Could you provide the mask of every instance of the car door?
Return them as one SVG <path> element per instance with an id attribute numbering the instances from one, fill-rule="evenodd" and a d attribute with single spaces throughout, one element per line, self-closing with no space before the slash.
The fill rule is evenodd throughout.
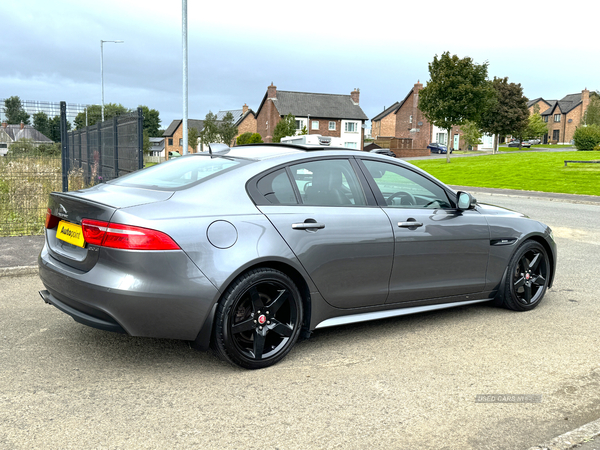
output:
<path id="1" fill-rule="evenodd" d="M 390 284 L 388 303 L 406 302 L 477 293 L 484 291 L 489 252 L 489 229 L 486 219 L 476 210 L 459 211 L 455 208 L 446 191 L 438 183 L 419 172 L 403 166 L 372 160 L 362 160 L 376 196 L 392 223 L 395 241 L 394 262 Z"/>
<path id="2" fill-rule="evenodd" d="M 256 205 L 268 218 L 291 248 L 312 279 L 325 301 L 338 308 L 353 308 L 365 306 L 385 304 L 388 294 L 388 284 L 392 266 L 394 241 L 392 228 L 388 217 L 377 205 L 372 194 L 364 189 L 366 183 L 359 181 L 359 175 L 363 177 L 355 162 L 345 159 L 334 158 L 304 161 L 265 175 L 256 182 L 256 189 L 267 200 Z"/>

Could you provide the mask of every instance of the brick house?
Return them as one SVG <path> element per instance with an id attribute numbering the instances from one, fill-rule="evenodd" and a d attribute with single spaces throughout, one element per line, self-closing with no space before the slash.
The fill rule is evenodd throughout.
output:
<path id="1" fill-rule="evenodd" d="M 418 107 L 419 95 L 419 91 L 423 89 L 423 84 L 417 81 L 402 101 L 395 103 L 378 115 L 371 119 L 371 134 L 374 139 L 381 137 L 393 137 L 403 139 L 412 139 L 413 143 L 413 149 L 426 148 L 428 144 L 432 142 L 433 127 L 425 117 Z"/>
<path id="2" fill-rule="evenodd" d="M 219 111 L 217 114 L 217 121 L 222 121 L 227 113 L 227 112 L 231 112 L 234 118 L 234 125 L 237 127 L 238 131 L 233 141 L 230 145 L 235 145 L 235 139 L 246 132 L 255 133 L 257 132 L 257 120 L 256 115 L 253 110 L 248 107 L 246 103 L 241 110 L 231 110 Z"/>
<path id="3" fill-rule="evenodd" d="M 387 138 L 412 139 L 412 149 L 424 149 L 432 142 L 438 142 L 455 149 L 467 149 L 459 126 L 452 126 L 450 143 L 447 136 L 447 130 L 439 128 L 429 122 L 419 108 L 419 93 L 423 88 L 423 84 L 417 81 L 402 101 L 395 103 L 371 120 L 371 134 L 374 139 L 385 137 Z M 478 146 L 478 150 L 491 149 L 493 144 L 493 137 L 485 135 L 482 139 L 482 144 Z"/>
<path id="4" fill-rule="evenodd" d="M 352 91 L 350 95 L 326 94 L 285 91 L 280 91 L 271 83 L 256 113 L 257 131 L 261 136 L 264 142 L 272 142 L 273 132 L 277 123 L 284 117 L 290 114 L 295 116 L 298 133 L 306 126 L 308 134 L 318 134 L 323 136 L 338 137 L 342 139 L 345 147 L 363 149 L 364 143 L 364 125 L 368 118 L 359 105 L 360 90 L 356 89 Z"/>
<path id="5" fill-rule="evenodd" d="M 173 120 L 163 134 L 165 141 L 165 146 L 164 144 L 166 158 L 169 159 L 169 152 L 176 151 L 181 155 L 183 155 L 183 129 L 182 124 L 183 120 Z M 203 120 L 188 119 L 188 128 L 195 128 L 198 132 L 198 134 L 203 130 Z M 195 153 L 199 150 L 197 147 L 193 149 L 192 147 L 188 145 L 188 153 Z"/>
<path id="6" fill-rule="evenodd" d="M 530 106 L 531 113 L 536 103 L 541 105 L 547 104 L 546 108 L 541 107 L 540 112 L 541 116 L 548 126 L 548 132 L 543 139 L 543 143 L 564 144 L 569 144 L 572 140 L 575 131 L 580 124 L 589 104 L 590 99 L 590 91 L 586 88 L 580 93 L 567 95 L 560 100 L 551 100 L 535 99 L 539 101 Z M 599 95 L 594 92 L 591 95 Z"/>
<path id="7" fill-rule="evenodd" d="M 37 147 L 42 144 L 51 144 L 54 142 L 30 125 L 25 125 L 22 121 L 20 125 L 9 125 L 5 122 L 2 122 L 0 129 L 0 156 L 5 156 L 10 148 L 11 144 L 21 139 L 26 139 L 31 140 L 32 144 Z"/>

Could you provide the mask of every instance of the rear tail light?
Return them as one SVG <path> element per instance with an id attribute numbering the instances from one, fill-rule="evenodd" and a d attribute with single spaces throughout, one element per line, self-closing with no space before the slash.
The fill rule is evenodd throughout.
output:
<path id="1" fill-rule="evenodd" d="M 112 248 L 134 250 L 177 250 L 181 248 L 166 234 L 156 230 L 145 228 L 106 222 L 88 219 L 83 219 L 81 224 L 83 230 L 84 240 L 89 244 Z"/>
<path id="2" fill-rule="evenodd" d="M 51 229 L 55 228 L 58 224 L 59 222 L 59 218 L 53 215 L 52 216 L 51 208 L 48 208 L 46 213 L 45 228 L 47 229 Z"/>

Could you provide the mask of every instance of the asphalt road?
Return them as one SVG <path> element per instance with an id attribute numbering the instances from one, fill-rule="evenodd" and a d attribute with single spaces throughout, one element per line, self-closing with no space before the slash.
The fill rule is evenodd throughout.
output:
<path id="1" fill-rule="evenodd" d="M 227 365 L 210 354 L 194 351 L 186 342 L 135 338 L 84 327 L 51 306 L 45 305 L 37 292 L 43 286 L 35 276 L 0 278 L 0 449 L 129 449 L 133 448 L 272 449 L 526 449 L 600 417 L 600 382 L 598 281 L 600 261 L 600 206 L 495 195 L 477 194 L 477 199 L 521 211 L 552 226 L 559 246 L 559 267 L 555 284 L 538 309 L 523 314 L 483 304 L 318 331 L 309 340 L 299 343 L 281 363 L 266 370 L 246 371 Z M 475 398 L 482 394 L 489 396 L 514 394 L 542 396 L 540 403 L 476 403 Z"/>

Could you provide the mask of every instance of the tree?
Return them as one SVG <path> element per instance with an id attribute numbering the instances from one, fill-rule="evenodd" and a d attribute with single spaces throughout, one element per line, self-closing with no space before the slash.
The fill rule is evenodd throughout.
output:
<path id="1" fill-rule="evenodd" d="M 46 136 L 55 142 L 60 142 L 61 140 L 60 128 L 61 128 L 60 120 L 60 116 L 56 115 L 53 119 L 49 119 L 49 135 Z M 67 131 L 71 130 L 71 123 L 67 120 Z"/>
<path id="2" fill-rule="evenodd" d="M 527 139 L 538 138 L 544 136 L 548 131 L 548 127 L 539 113 L 534 112 L 534 114 L 530 115 L 528 119 L 528 123 L 524 133 L 523 139 Z M 539 112 L 539 106 L 538 109 Z"/>
<path id="3" fill-rule="evenodd" d="M 467 121 L 464 125 L 461 126 L 461 131 L 466 144 L 467 148 L 471 147 L 472 148 L 482 143 L 481 139 L 482 139 L 483 134 L 476 123 L 471 121 Z"/>
<path id="4" fill-rule="evenodd" d="M 159 112 L 156 110 L 143 105 L 139 105 L 142 110 L 143 120 L 143 129 L 147 130 L 149 137 L 161 137 L 162 135 L 159 129 L 161 120 L 159 116 Z M 105 119 L 106 117 L 106 109 L 105 111 Z"/>
<path id="5" fill-rule="evenodd" d="M 33 114 L 33 127 L 45 136 L 50 138 L 50 120 L 48 116 L 45 112 L 41 111 Z"/>
<path id="6" fill-rule="evenodd" d="M 5 111 L 6 119 L 8 124 L 19 124 L 22 122 L 27 125 L 29 124 L 30 116 L 24 109 L 21 101 L 18 96 L 13 96 L 9 98 L 4 100 L 5 107 Z"/>
<path id="7" fill-rule="evenodd" d="M 227 112 L 221 122 L 218 126 L 218 131 L 223 143 L 227 144 L 228 146 L 232 145 L 232 141 L 238 132 L 238 128 L 233 123 L 234 118 L 231 112 Z"/>
<path id="8" fill-rule="evenodd" d="M 429 65 L 430 79 L 425 87 L 419 92 L 419 108 L 423 113 L 430 123 L 447 131 L 450 140 L 452 126 L 462 125 L 469 121 L 478 122 L 482 113 L 493 100 L 493 91 L 487 78 L 487 62 L 480 65 L 474 63 L 470 57 L 459 59 L 457 55 L 450 56 L 449 52 L 444 52 L 440 58 L 436 55 Z M 450 152 L 447 152 L 447 162 L 450 162 Z"/>
<path id="9" fill-rule="evenodd" d="M 581 122 L 581 125 L 591 125 L 595 124 L 600 126 L 600 93 L 593 93 L 590 97 L 590 101 L 587 109 Z"/>
<path id="10" fill-rule="evenodd" d="M 507 78 L 493 78 L 492 85 L 495 92 L 496 101 L 486 108 L 479 123 L 481 127 L 485 132 L 495 135 L 493 152 L 496 153 L 498 148 L 498 140 L 500 136 L 513 135 L 521 138 L 525 133 L 528 124 L 529 116 L 529 111 L 527 105 L 527 98 L 524 97 L 522 88 L 520 84 L 509 83 Z"/>
<path id="11" fill-rule="evenodd" d="M 193 127 L 189 127 L 188 130 L 188 146 L 192 148 L 194 153 L 195 152 L 197 151 L 198 145 L 199 134 L 197 129 Z"/>
<path id="12" fill-rule="evenodd" d="M 102 114 L 101 105 L 92 105 L 87 108 L 87 125 L 86 122 L 86 112 L 82 112 L 77 115 L 74 121 L 77 130 L 89 126 L 95 125 L 96 123 L 101 121 Z M 124 114 L 133 112 L 120 104 L 108 103 L 110 104 L 105 104 L 104 111 L 104 117 L 105 121 Z"/>
<path id="13" fill-rule="evenodd" d="M 211 143 L 220 142 L 220 138 L 219 133 L 216 115 L 210 111 L 205 117 L 203 127 L 203 129 L 200 133 L 200 137 L 202 145 L 206 145 Z M 189 135 L 189 128 L 188 133 Z"/>
<path id="14" fill-rule="evenodd" d="M 279 121 L 275 127 L 273 134 L 272 142 L 279 143 L 282 137 L 293 136 L 296 134 L 296 123 L 295 116 L 290 113 L 284 118 Z"/>

